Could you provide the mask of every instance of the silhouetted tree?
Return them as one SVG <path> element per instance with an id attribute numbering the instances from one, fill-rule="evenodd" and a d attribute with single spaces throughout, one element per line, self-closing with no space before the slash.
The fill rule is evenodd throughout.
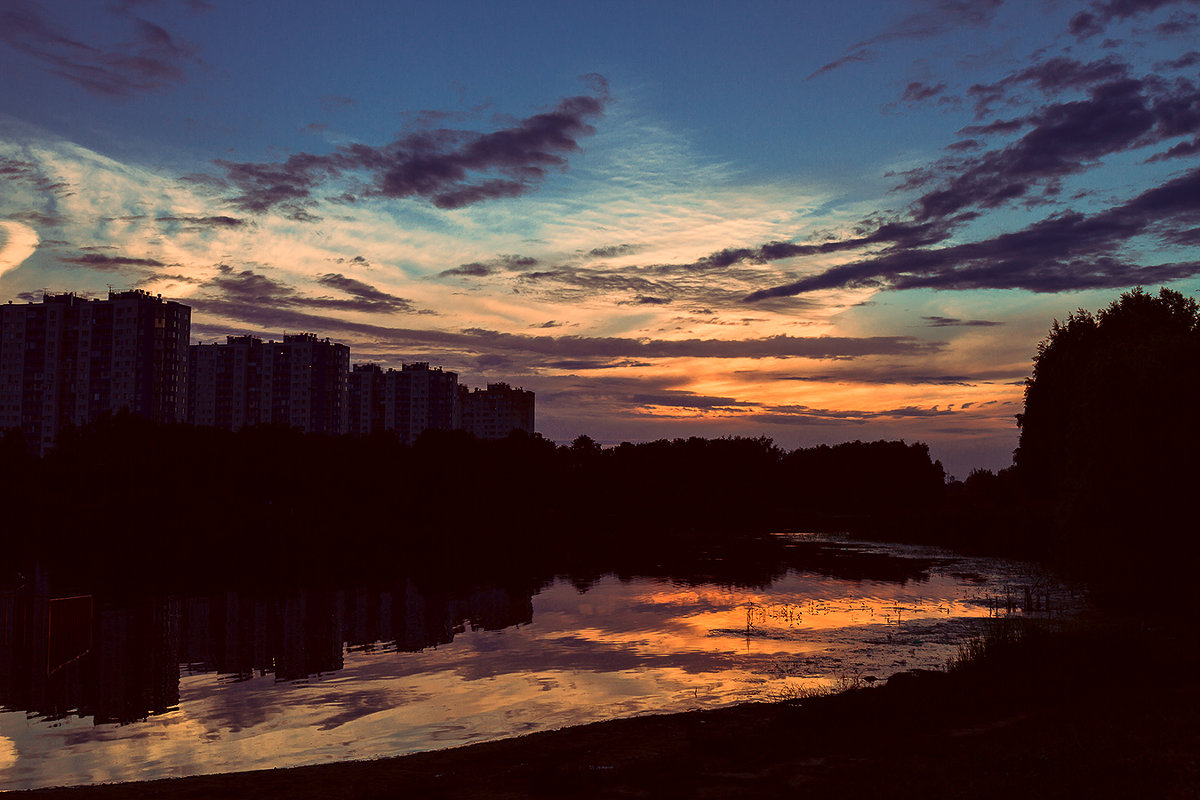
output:
<path id="1" fill-rule="evenodd" d="M 1155 593 L 1197 569 L 1197 527 L 1191 499 L 1199 479 L 1196 413 L 1200 407 L 1200 310 L 1194 300 L 1165 288 L 1155 297 L 1137 288 L 1094 315 L 1083 309 L 1056 323 L 1038 349 L 1031 378 L 1026 381 L 1024 413 L 1018 416 L 1021 435 L 1015 461 L 1027 488 L 1049 514 L 1055 541 L 1064 560 L 1119 594 Z"/>

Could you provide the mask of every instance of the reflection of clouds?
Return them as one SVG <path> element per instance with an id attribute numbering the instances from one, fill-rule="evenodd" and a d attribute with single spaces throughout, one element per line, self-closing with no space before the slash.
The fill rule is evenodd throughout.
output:
<path id="1" fill-rule="evenodd" d="M 17 762 L 19 755 L 15 742 L 5 737 L 0 737 L 0 770 L 5 770 L 11 767 Z"/>
<path id="2" fill-rule="evenodd" d="M 350 693 L 326 692 L 308 700 L 310 704 L 339 711 L 325 718 L 318 726 L 320 730 L 331 730 L 363 717 L 377 713 L 381 710 L 430 699 L 430 695 L 401 691 L 370 690 Z"/>
<path id="3" fill-rule="evenodd" d="M 971 559 L 944 560 L 926 548 L 846 546 L 867 555 L 882 552 L 931 564 L 927 582 L 853 581 L 791 571 L 763 589 L 609 577 L 598 580 L 584 593 L 568 580 L 554 582 L 533 598 L 532 622 L 502 630 L 465 630 L 448 643 L 416 652 L 399 652 L 387 646 L 347 651 L 343 669 L 303 681 L 278 683 L 270 676 L 228 684 L 215 674 L 184 675 L 180 683 L 180 710 L 128 726 L 97 726 L 76 718 L 49 725 L 25 722 L 23 715 L 0 715 L 0 733 L 21 752 L 0 788 L 32 787 L 58 782 L 92 782 L 277 767 L 409 753 L 629 715 L 706 708 L 785 694 L 789 687 L 835 684 L 840 678 L 869 675 L 881 680 L 901 669 L 939 666 L 993 609 L 973 600 L 1021 579 L 1014 567 Z M 884 619 L 900 608 L 899 620 Z"/>

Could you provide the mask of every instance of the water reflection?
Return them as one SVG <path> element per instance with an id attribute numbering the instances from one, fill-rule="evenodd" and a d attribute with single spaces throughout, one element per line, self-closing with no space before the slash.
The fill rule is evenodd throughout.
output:
<path id="1" fill-rule="evenodd" d="M 272 596 L 233 592 L 187 597 L 94 597 L 90 595 L 55 596 L 49 576 L 37 569 L 19 586 L 0 592 L 0 705 L 54 721 L 70 714 L 92 718 L 95 724 L 134 722 L 175 709 L 180 700 L 180 675 L 217 672 L 224 684 L 270 675 L 274 681 L 296 681 L 342 670 L 347 652 L 416 651 L 451 643 L 467 626 L 474 630 L 497 630 L 531 621 L 532 587 L 477 587 L 463 591 L 421 591 L 408 577 L 391 586 L 343 590 L 317 589 Z"/>
<path id="2" fill-rule="evenodd" d="M 529 579 L 504 585 L 441 586 L 404 577 L 386 586 L 297 590 L 284 593 L 216 592 L 178 597 L 91 596 L 55 584 L 37 570 L 0 594 L 0 705 L 0 782 L 2 788 L 122 780 L 279 766 L 410 752 L 636 713 L 689 709 L 786 694 L 790 689 L 833 681 L 849 673 L 881 678 L 902 668 L 939 666 L 980 619 L 1025 608 L 1068 610 L 1073 600 L 1058 586 L 1015 566 L 947 556 L 930 550 L 842 543 L 809 537 L 794 543 L 792 566 L 775 569 L 761 582 L 720 581 L 711 570 L 694 575 Z"/>

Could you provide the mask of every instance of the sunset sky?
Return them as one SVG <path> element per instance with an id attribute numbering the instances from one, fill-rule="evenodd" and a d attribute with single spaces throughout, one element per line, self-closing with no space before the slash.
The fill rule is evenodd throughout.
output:
<path id="1" fill-rule="evenodd" d="M 857 439 L 924 440 L 952 474 L 1007 466 L 1018 437 L 1014 419 L 1038 340 L 1073 309 L 1102 307 L 1128 287 L 1168 285 L 1192 297 L 1200 286 L 1200 0 L 849 0 L 845 2 L 347 3 L 202 0 L 0 0 L 0 301 L 38 301 L 45 292 L 140 288 L 191 304 L 193 341 L 310 331 L 350 344 L 354 362 L 433 362 L 471 386 L 502 380 L 537 391 L 538 431 L 559 442 L 586 433 L 604 443 L 693 435 L 768 435 L 787 448 Z"/>

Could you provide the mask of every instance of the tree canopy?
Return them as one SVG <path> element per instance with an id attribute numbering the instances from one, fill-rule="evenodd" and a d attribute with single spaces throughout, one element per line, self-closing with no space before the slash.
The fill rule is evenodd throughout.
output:
<path id="1" fill-rule="evenodd" d="M 1174 564 L 1192 570 L 1196 553 L 1194 511 L 1188 499 L 1197 484 L 1198 429 L 1196 416 L 1200 406 L 1200 309 L 1195 301 L 1165 287 L 1155 297 L 1138 287 L 1094 314 L 1081 309 L 1053 326 L 1038 348 L 1032 375 L 1026 382 L 1024 413 L 1017 417 L 1021 432 L 1015 463 L 1030 492 L 1051 513 L 1059 541 L 1070 560 L 1093 571 L 1155 569 Z"/>

